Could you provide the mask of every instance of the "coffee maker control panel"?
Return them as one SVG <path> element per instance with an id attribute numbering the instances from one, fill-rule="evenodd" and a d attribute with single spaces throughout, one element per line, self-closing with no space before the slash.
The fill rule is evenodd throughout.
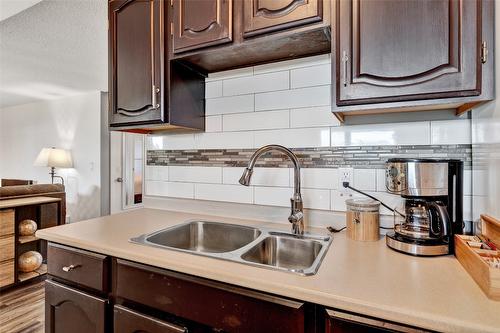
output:
<path id="1" fill-rule="evenodd" d="M 388 163 L 386 167 L 386 188 L 389 192 L 394 193 L 400 193 L 406 190 L 407 163 Z"/>

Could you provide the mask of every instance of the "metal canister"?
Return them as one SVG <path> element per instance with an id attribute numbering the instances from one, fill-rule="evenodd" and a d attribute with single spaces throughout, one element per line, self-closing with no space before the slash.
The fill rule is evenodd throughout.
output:
<path id="1" fill-rule="evenodd" d="M 348 199 L 346 202 L 346 232 L 348 238 L 359 241 L 375 241 L 379 239 L 379 213 L 380 203 L 370 199 Z"/>

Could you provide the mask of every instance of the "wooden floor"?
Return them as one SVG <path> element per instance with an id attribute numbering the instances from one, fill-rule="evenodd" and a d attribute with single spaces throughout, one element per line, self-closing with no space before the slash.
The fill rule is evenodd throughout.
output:
<path id="1" fill-rule="evenodd" d="M 44 287 L 45 281 L 40 281 L 0 293 L 0 333 L 42 333 L 44 330 Z"/>

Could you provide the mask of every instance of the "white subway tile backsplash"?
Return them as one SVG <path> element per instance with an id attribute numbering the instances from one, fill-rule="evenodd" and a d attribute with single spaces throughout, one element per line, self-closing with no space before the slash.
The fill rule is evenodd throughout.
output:
<path id="1" fill-rule="evenodd" d="M 166 192 L 164 184 L 164 182 L 156 180 L 146 180 L 145 185 L 145 193 L 146 195 L 155 196 L 166 196 Z"/>
<path id="2" fill-rule="evenodd" d="M 338 169 L 328 168 L 301 168 L 301 183 L 302 187 L 306 188 L 327 189 L 338 189 Z M 294 176 L 293 169 L 290 173 L 290 186 L 294 185 L 293 184 Z"/>
<path id="3" fill-rule="evenodd" d="M 207 184 L 195 184 L 195 199 L 205 200 L 220 201 L 232 202 L 241 203 L 249 203 L 249 204 L 253 202 L 253 187 L 248 187 L 239 185 Z"/>
<path id="4" fill-rule="evenodd" d="M 189 166 L 169 166 L 169 181 L 186 182 L 194 182 L 209 183 L 222 184 L 222 168 L 220 167 Z"/>
<path id="5" fill-rule="evenodd" d="M 205 132 L 222 132 L 222 115 L 218 115 L 214 116 L 206 116 L 205 119 Z"/>
<path id="6" fill-rule="evenodd" d="M 266 129 L 287 128 L 289 127 L 289 110 L 281 110 L 277 111 L 254 112 L 248 113 L 229 114 L 223 116 L 223 125 L 224 131 L 258 130 Z"/>
<path id="7" fill-rule="evenodd" d="M 268 144 L 280 144 L 290 148 L 343 146 L 471 144 L 471 124 L 469 119 L 362 125 L 341 125 L 331 112 L 330 91 L 331 87 L 330 54 L 311 57 L 210 74 L 206 81 L 206 116 L 204 133 L 151 135 L 146 136 L 146 150 L 237 149 L 253 149 Z M 238 182 L 244 167 L 175 166 L 145 166 L 145 195 L 163 196 L 289 207 L 293 189 L 293 170 L 289 168 L 269 168 L 255 167 L 250 187 L 241 186 Z M 339 188 L 337 168 L 301 168 L 301 181 L 304 206 L 311 209 L 345 211 L 345 199 L 364 196 L 351 191 L 345 194 Z M 467 169 L 464 174 L 464 211 L 466 219 L 473 219 L 473 201 L 475 216 L 480 213 L 487 199 L 481 196 L 489 185 L 485 171 L 477 170 L 473 173 Z M 402 198 L 386 193 L 384 169 L 354 169 L 353 185 L 385 201 L 391 206 L 401 204 Z M 392 215 L 391 211 L 381 208 L 381 213 Z M 475 185 L 472 189 L 472 177 Z"/>
<path id="8" fill-rule="evenodd" d="M 472 139 L 471 138 L 471 123 L 470 119 L 456 119 L 458 120 L 434 121 L 431 122 L 431 144 L 470 144 Z"/>
<path id="9" fill-rule="evenodd" d="M 171 197 L 182 198 L 186 198 L 193 199 L 194 197 L 194 185 L 193 183 L 171 182 L 164 182 L 165 190 L 164 188 L 165 193 L 165 196 Z"/>
<path id="10" fill-rule="evenodd" d="M 290 71 L 290 85 L 292 89 L 307 87 L 323 85 L 327 85 L 331 84 L 331 66 L 328 62 L 328 64 L 303 68 L 294 69 Z"/>
<path id="11" fill-rule="evenodd" d="M 335 211 L 346 211 L 345 200 L 355 198 L 367 198 L 364 195 L 350 191 L 347 193 L 337 190 L 331 190 L 331 209 Z M 398 208 L 401 212 L 401 207 L 404 201 L 400 196 L 387 193 L 383 192 L 375 192 L 367 191 L 367 193 L 373 196 L 382 201 L 390 207 L 393 208 Z M 393 213 L 382 206 L 380 206 L 380 214 L 385 215 L 393 215 Z"/>
<path id="12" fill-rule="evenodd" d="M 267 64 L 256 66 L 254 68 L 254 73 L 259 74 L 273 72 L 277 71 L 290 70 L 297 68 L 307 67 L 321 65 L 330 63 L 330 54 L 325 54 L 309 57 L 296 59 L 274 63 Z"/>
<path id="13" fill-rule="evenodd" d="M 283 187 L 258 187 L 258 186 L 254 188 L 254 203 L 260 205 L 279 206 L 286 207 L 290 207 L 290 199 L 293 194 L 293 189 L 290 187 L 287 188 Z"/>
<path id="14" fill-rule="evenodd" d="M 279 72 L 276 72 L 251 76 L 228 79 L 223 81 L 223 92 L 224 96 L 230 96 L 256 93 L 289 89 L 290 84 L 289 79 L 290 76 L 288 71 L 283 71 Z"/>
<path id="15" fill-rule="evenodd" d="M 304 188 L 302 191 L 302 197 L 304 205 L 304 208 L 326 210 L 330 210 L 330 190 L 320 189 L 312 189 Z"/>
<path id="16" fill-rule="evenodd" d="M 195 146 L 195 149 L 234 149 L 253 148 L 254 136 L 254 132 L 233 132 L 211 133 L 199 133 L 195 134 L 195 142 L 191 149 Z"/>
<path id="17" fill-rule="evenodd" d="M 463 194 L 466 195 L 472 195 L 472 171 L 470 170 L 464 170 L 463 179 Z"/>
<path id="18" fill-rule="evenodd" d="M 254 147 L 257 148 L 269 144 L 279 144 L 289 148 L 310 147 L 325 147 L 329 146 L 330 128 L 302 128 L 300 129 L 288 129 L 278 130 L 256 131 L 255 134 L 255 143 Z"/>
<path id="19" fill-rule="evenodd" d="M 193 134 L 169 134 L 163 136 L 155 135 L 151 135 L 146 137 L 146 150 L 165 150 L 188 149 L 193 149 L 195 143 Z"/>
<path id="20" fill-rule="evenodd" d="M 385 169 L 377 169 L 376 172 L 376 190 L 381 192 L 385 192 L 386 190 L 385 180 L 386 178 Z"/>
<path id="21" fill-rule="evenodd" d="M 222 81 L 213 81 L 211 82 L 206 82 L 205 87 L 205 97 L 206 99 L 213 98 L 222 97 L 223 95 L 222 87 L 223 87 Z"/>
<path id="22" fill-rule="evenodd" d="M 261 93 L 255 95 L 255 111 L 295 108 L 330 105 L 330 85 L 326 85 L 322 86 L 304 88 L 281 91 Z"/>
<path id="23" fill-rule="evenodd" d="M 332 127 L 332 146 L 355 146 L 378 145 L 430 145 L 430 126 L 429 122 L 412 122 L 410 123 L 372 124 L 368 125 L 359 125 Z"/>
<path id="24" fill-rule="evenodd" d="M 250 112 L 254 111 L 254 94 L 244 95 L 224 97 L 209 99 L 206 100 L 205 113 L 208 116 L 213 115 L 233 113 Z"/>
<path id="25" fill-rule="evenodd" d="M 254 167 L 251 182 L 251 186 L 260 186 L 287 187 L 290 185 L 289 180 L 290 169 L 286 168 L 272 168 Z M 223 167 L 223 184 L 234 184 L 239 185 L 239 180 L 245 168 L 241 167 Z"/>
<path id="26" fill-rule="evenodd" d="M 239 185 L 239 180 L 245 168 L 243 167 L 223 167 L 222 170 L 222 183 L 225 184 L 235 185 Z"/>
<path id="27" fill-rule="evenodd" d="M 463 217 L 464 221 L 473 221 L 473 217 L 472 219 L 473 213 L 473 206 L 472 208 L 473 203 L 472 196 L 468 195 L 464 195 L 463 200 Z"/>
<path id="28" fill-rule="evenodd" d="M 295 128 L 315 127 L 328 126 L 339 126 L 340 124 L 339 120 L 335 117 L 331 111 L 331 106 L 329 105 L 324 106 L 307 108 L 290 109 L 290 127 Z"/>
<path id="29" fill-rule="evenodd" d="M 245 67 L 247 68 L 242 68 L 224 71 L 218 72 L 209 73 L 207 79 L 206 77 L 206 82 L 210 82 L 211 81 L 228 79 L 237 77 L 250 76 L 254 74 L 254 72 L 253 67 Z"/>
<path id="30" fill-rule="evenodd" d="M 354 169 L 353 178 L 354 183 L 353 186 L 358 189 L 365 191 L 376 191 L 376 169 Z"/>

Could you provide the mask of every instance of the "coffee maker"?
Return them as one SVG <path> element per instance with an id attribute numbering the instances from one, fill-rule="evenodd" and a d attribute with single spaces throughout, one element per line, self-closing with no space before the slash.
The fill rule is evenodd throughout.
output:
<path id="1" fill-rule="evenodd" d="M 397 194 L 404 198 L 404 213 L 396 210 L 394 230 L 386 234 L 386 244 L 391 248 L 397 251 L 418 256 L 431 256 L 444 255 L 453 253 L 453 235 L 463 233 L 463 162 L 459 160 L 413 159 L 394 158 L 387 161 L 386 166 L 386 188 L 389 193 Z"/>

